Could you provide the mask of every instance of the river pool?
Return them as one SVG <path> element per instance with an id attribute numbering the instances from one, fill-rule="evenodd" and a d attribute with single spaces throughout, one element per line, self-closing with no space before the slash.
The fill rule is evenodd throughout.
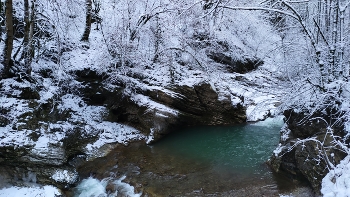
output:
<path id="1" fill-rule="evenodd" d="M 103 196 L 276 196 L 293 193 L 299 196 L 310 196 L 311 192 L 307 185 L 301 181 L 293 180 L 284 175 L 272 173 L 265 163 L 279 142 L 279 131 L 284 123 L 280 118 L 266 120 L 262 122 L 232 126 L 211 126 L 187 128 L 170 134 L 158 142 L 152 145 L 147 145 L 143 142 L 134 142 L 127 146 L 119 145 L 106 157 L 82 165 L 78 170 L 84 181 L 76 188 L 67 193 L 74 196 L 93 196 L 91 192 L 95 191 Z M 89 194 L 83 193 L 92 189 Z M 92 176 L 95 178 L 87 178 Z"/>

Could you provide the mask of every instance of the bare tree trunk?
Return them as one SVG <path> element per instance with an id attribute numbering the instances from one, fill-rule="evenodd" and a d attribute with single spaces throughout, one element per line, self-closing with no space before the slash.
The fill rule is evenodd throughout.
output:
<path id="1" fill-rule="evenodd" d="M 2 29 L 2 24 L 3 20 L 0 16 L 0 42 L 2 42 L 2 32 L 3 34 Z M 4 8 L 4 3 L 0 1 L 0 10 L 1 16 L 3 14 Z"/>
<path id="2" fill-rule="evenodd" d="M 86 0 L 86 23 L 85 28 L 81 41 L 87 41 L 89 40 L 89 36 L 91 31 L 92 13 L 92 0 Z"/>
<path id="3" fill-rule="evenodd" d="M 29 8 L 29 0 L 24 0 L 24 34 L 23 43 L 24 47 L 23 58 L 25 58 L 27 50 L 28 42 L 29 44 L 29 37 L 30 23 L 29 14 L 30 16 L 29 11 L 30 13 Z"/>
<path id="4" fill-rule="evenodd" d="M 340 28 L 339 21 L 340 23 L 339 8 L 339 0 L 335 0 L 335 4 L 334 7 L 335 11 L 334 29 L 335 29 L 334 46 L 336 50 L 336 53 L 334 54 L 333 55 L 333 76 L 335 80 L 338 80 L 339 78 L 339 63 L 338 59 L 339 57 L 337 53 L 340 51 L 339 50 L 339 46 L 340 42 L 341 42 L 339 38 L 340 32 Z"/>
<path id="5" fill-rule="evenodd" d="M 24 59 L 25 65 L 25 66 L 29 66 L 26 64 L 28 63 L 27 61 L 29 50 L 29 34 L 30 28 L 29 11 L 29 0 L 24 0 L 24 29 L 23 46 L 23 51 L 21 59 Z"/>
<path id="6" fill-rule="evenodd" d="M 25 22 L 24 26 L 23 51 L 22 56 L 21 54 L 21 59 L 24 59 L 25 67 L 25 72 L 28 74 L 32 73 L 31 72 L 31 66 L 32 60 L 34 56 L 33 40 L 34 28 L 35 22 L 34 24 L 35 16 L 35 0 L 31 0 L 31 8 L 29 8 L 29 0 L 24 0 L 24 22 Z"/>
<path id="7" fill-rule="evenodd" d="M 345 12 L 344 11 L 340 11 L 339 31 L 339 42 L 341 43 L 339 47 L 338 56 L 338 64 L 339 79 L 343 79 L 348 77 L 343 74 L 345 74 L 344 71 L 345 66 L 344 65 L 344 45 L 342 43 L 344 39 L 344 23 L 345 25 L 344 19 L 345 15 L 344 17 Z"/>
<path id="8" fill-rule="evenodd" d="M 3 62 L 2 62 L 4 66 L 3 75 L 5 77 L 9 77 L 10 73 L 10 69 L 12 64 L 13 64 L 11 60 L 11 56 L 13 48 L 14 31 L 13 26 L 13 18 L 12 14 L 13 14 L 12 0 L 6 0 L 5 3 L 5 14 L 6 32 L 5 45 L 3 53 Z"/>
<path id="9" fill-rule="evenodd" d="M 34 33 L 35 21 L 35 17 L 36 11 L 35 13 L 36 0 L 32 0 L 31 3 L 31 4 L 30 23 L 28 44 L 27 49 L 27 54 L 25 60 L 25 64 L 27 68 L 26 69 L 26 73 L 29 74 L 31 73 L 32 67 L 31 69 L 32 60 L 34 57 L 34 44 L 33 46 L 34 39 L 33 41 Z"/>

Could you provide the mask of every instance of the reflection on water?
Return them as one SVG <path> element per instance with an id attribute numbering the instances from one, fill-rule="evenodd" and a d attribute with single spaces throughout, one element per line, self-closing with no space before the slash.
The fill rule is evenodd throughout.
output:
<path id="1" fill-rule="evenodd" d="M 282 192 L 288 192 L 299 185 L 281 177 L 276 177 L 268 168 L 265 163 L 278 143 L 280 129 L 282 125 L 281 121 L 275 122 L 271 121 L 261 123 L 232 126 L 198 127 L 185 129 L 169 135 L 159 142 L 151 146 L 147 146 L 144 142 L 133 143 L 128 146 L 119 146 L 105 158 L 100 158 L 84 165 L 78 170 L 82 178 L 88 178 L 92 172 L 97 179 L 111 178 L 111 174 L 116 177 L 115 180 L 126 175 L 125 181 L 133 185 L 137 193 L 141 192 L 145 196 L 264 196 L 278 196 Z M 117 192 L 107 187 L 109 193 Z"/>

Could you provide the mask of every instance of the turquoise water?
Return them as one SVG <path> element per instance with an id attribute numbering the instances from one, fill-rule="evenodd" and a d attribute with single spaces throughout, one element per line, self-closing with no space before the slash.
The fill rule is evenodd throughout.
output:
<path id="1" fill-rule="evenodd" d="M 267 173 L 264 164 L 271 155 L 273 150 L 277 147 L 279 140 L 279 132 L 284 122 L 280 119 L 270 119 L 264 122 L 234 126 L 212 126 L 187 128 L 171 134 L 167 136 L 153 146 L 155 152 L 160 151 L 170 154 L 182 159 L 192 160 L 209 164 L 211 168 L 217 171 L 218 173 L 228 171 L 239 173 L 249 176 Z"/>

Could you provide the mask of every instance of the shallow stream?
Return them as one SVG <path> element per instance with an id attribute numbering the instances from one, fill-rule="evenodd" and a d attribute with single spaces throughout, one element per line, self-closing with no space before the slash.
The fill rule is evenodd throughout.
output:
<path id="1" fill-rule="evenodd" d="M 142 142 L 131 143 L 127 146 L 120 145 L 107 156 L 85 164 L 78 169 L 81 176 L 85 181 L 68 194 L 74 196 L 87 196 L 86 190 L 92 190 L 88 195 L 92 196 L 95 188 L 97 194 L 102 194 L 101 196 L 219 196 L 276 196 L 293 193 L 298 196 L 310 196 L 311 192 L 307 185 L 300 182 L 293 181 L 282 175 L 277 175 L 271 172 L 265 163 L 278 143 L 279 139 L 279 131 L 283 123 L 281 119 L 269 119 L 263 122 L 233 126 L 212 126 L 189 128 L 170 134 L 160 141 L 150 146 Z M 90 175 L 95 178 L 87 179 Z"/>

